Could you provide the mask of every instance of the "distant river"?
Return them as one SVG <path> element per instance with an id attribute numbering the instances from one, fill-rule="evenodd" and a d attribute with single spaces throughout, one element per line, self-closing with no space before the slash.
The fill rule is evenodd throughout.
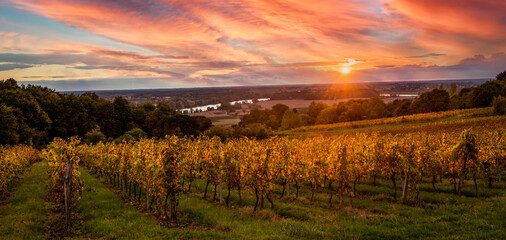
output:
<path id="1" fill-rule="evenodd" d="M 196 107 L 179 109 L 178 111 L 185 113 L 185 112 L 190 113 L 190 111 L 193 112 L 202 112 L 210 110 L 217 110 L 221 105 L 221 103 L 217 103 L 219 104 L 213 104 L 202 106 L 198 106 Z M 246 99 L 248 100 L 239 100 L 230 102 L 231 105 L 240 104 L 252 104 L 254 100 L 250 99 Z M 260 102 L 263 101 L 268 101 L 271 99 L 269 98 L 260 98 L 256 100 Z"/>

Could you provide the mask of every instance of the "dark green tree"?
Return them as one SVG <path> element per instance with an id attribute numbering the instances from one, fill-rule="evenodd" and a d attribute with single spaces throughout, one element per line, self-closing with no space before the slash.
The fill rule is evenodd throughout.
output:
<path id="1" fill-rule="evenodd" d="M 216 136 L 220 137 L 221 141 L 225 141 L 233 137 L 234 133 L 234 131 L 233 129 L 229 127 L 219 126 L 212 126 L 212 127 L 205 131 L 204 134 L 212 138 L 212 137 Z"/>
<path id="2" fill-rule="evenodd" d="M 487 81 L 487 82 L 479 86 L 474 88 L 472 94 L 472 107 L 491 107 L 493 98 L 498 96 L 501 94 L 501 90 L 502 88 L 500 84 L 496 82 L 492 81 Z"/>
<path id="3" fill-rule="evenodd" d="M 374 97 L 369 99 L 368 105 L 368 109 L 367 114 L 368 112 L 368 118 L 373 119 L 379 118 L 383 118 L 389 116 L 390 114 L 385 103 L 378 97 Z"/>
<path id="4" fill-rule="evenodd" d="M 14 145 L 18 143 L 20 138 L 18 126 L 18 120 L 16 111 L 11 108 L 4 105 L 0 104 L 0 145 Z"/>
<path id="5" fill-rule="evenodd" d="M 100 132 L 99 128 L 95 128 L 90 132 L 86 134 L 84 139 L 87 144 L 96 144 L 100 142 L 105 142 L 106 140 L 106 136 L 101 132 Z"/>
<path id="6" fill-rule="evenodd" d="M 434 90 L 427 92 L 422 93 L 419 97 L 415 98 L 412 103 L 410 109 L 415 113 L 424 113 L 433 112 L 444 111 L 448 110 L 450 99 L 449 93 L 445 90 L 438 89 L 434 89 Z"/>
<path id="7" fill-rule="evenodd" d="M 307 114 L 311 117 L 312 121 L 311 120 L 310 124 L 314 124 L 316 121 L 316 119 L 322 110 L 328 107 L 328 105 L 322 102 L 317 102 L 313 101 L 310 105 L 308 109 Z"/>
<path id="8" fill-rule="evenodd" d="M 498 115 L 505 115 L 506 113 L 506 98 L 501 96 L 500 96 L 493 98 L 493 103 L 492 103 L 494 110 L 494 112 Z"/>
<path id="9" fill-rule="evenodd" d="M 457 94 L 457 84 L 455 83 L 451 83 L 450 86 L 449 92 L 450 96 L 452 96 L 456 94 Z"/>
<path id="10" fill-rule="evenodd" d="M 504 71 L 500 73 L 496 76 L 496 80 L 504 82 L 506 82 L 506 71 Z"/>
<path id="11" fill-rule="evenodd" d="M 391 115 L 396 116 L 400 116 L 409 115 L 411 112 L 410 108 L 411 104 L 412 101 L 409 99 L 397 99 L 392 102 L 388 104 L 387 103 L 387 108 Z"/>
<path id="12" fill-rule="evenodd" d="M 112 103 L 112 109 L 110 109 L 110 116 L 109 120 L 112 124 L 105 126 L 104 131 L 108 137 L 116 138 L 122 135 L 126 132 L 132 129 L 133 121 L 132 107 L 127 100 L 121 97 L 116 97 Z"/>
<path id="13" fill-rule="evenodd" d="M 16 81 L 12 79 L 9 79 L 5 81 L 0 81 L 0 104 L 10 107 L 12 111 L 16 112 L 17 115 L 18 125 L 19 142 L 25 144 L 40 148 L 45 145 L 45 139 L 47 139 L 47 132 L 51 125 L 51 121 L 49 117 L 36 100 L 31 94 L 22 88 L 16 85 Z"/>
<path id="14" fill-rule="evenodd" d="M 283 130 L 291 129 L 305 125 L 303 121 L 299 116 L 299 115 L 292 110 L 286 110 L 284 114 L 282 120 L 280 129 Z"/>

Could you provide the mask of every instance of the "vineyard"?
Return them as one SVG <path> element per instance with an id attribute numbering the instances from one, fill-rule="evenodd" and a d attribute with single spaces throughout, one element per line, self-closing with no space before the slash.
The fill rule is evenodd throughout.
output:
<path id="1" fill-rule="evenodd" d="M 417 114 L 396 117 L 375 119 L 357 121 L 328 124 L 324 124 L 300 127 L 292 130 L 294 132 L 314 132 L 329 131 L 350 128 L 359 128 L 391 124 L 399 124 L 437 121 L 450 118 L 461 119 L 466 119 L 474 117 L 484 117 L 493 115 L 493 108 L 476 108 L 474 109 L 469 109 L 448 111 Z"/>
<path id="2" fill-rule="evenodd" d="M 9 147 L 4 147 L 0 146 L 0 198 L 7 189 L 12 182 L 27 168 L 36 160 L 38 155 L 38 151 L 32 148 L 25 146 L 21 146 Z"/>
<path id="3" fill-rule="evenodd" d="M 209 192 L 213 194 L 212 199 L 229 206 L 230 202 L 230 191 L 236 191 L 239 197 L 237 204 L 241 204 L 244 191 L 255 196 L 254 211 L 264 208 L 264 202 L 269 202 L 271 210 L 275 208 L 273 201 L 275 188 L 282 188 L 279 198 L 293 195 L 298 198 L 300 189 L 310 190 L 310 203 L 314 203 L 314 193 L 328 193 L 330 207 L 333 203 L 333 196 L 337 196 L 339 209 L 343 207 L 344 198 L 349 198 L 350 206 L 358 195 L 356 185 L 360 182 L 372 182 L 375 186 L 377 177 L 391 180 L 395 190 L 392 197 L 394 201 L 407 202 L 409 190 L 415 192 L 415 198 L 408 201 L 418 201 L 419 185 L 429 180 L 434 191 L 438 191 L 438 185 L 444 178 L 450 182 L 455 194 L 462 195 L 465 178 L 472 178 L 474 185 L 474 196 L 480 195 L 477 180 L 483 178 L 491 188 L 494 178 L 500 179 L 506 160 L 506 146 L 504 134 L 504 122 L 498 122 L 496 126 L 477 126 L 472 130 L 446 132 L 442 129 L 440 134 L 421 133 L 397 135 L 385 135 L 360 133 L 327 137 L 320 136 L 303 138 L 272 138 L 264 141 L 240 139 L 223 143 L 217 138 L 202 137 L 191 139 L 169 136 L 163 140 L 144 139 L 135 143 L 84 145 L 77 146 L 76 139 L 69 142 L 57 140 L 42 154 L 55 169 L 53 179 L 61 183 L 63 168 L 62 159 L 73 159 L 121 190 L 129 198 L 144 204 L 146 208 L 158 215 L 165 216 L 178 225 L 177 208 L 181 195 L 191 191 L 193 182 L 205 181 L 203 198 L 207 199 Z M 82 189 L 78 179 L 79 175 L 77 167 L 74 171 L 76 197 Z M 55 195 L 62 191 L 61 185 L 55 184 Z M 401 187 L 398 195 L 396 185 Z"/>
<path id="4" fill-rule="evenodd" d="M 56 139 L 40 152 L 30 148 L 21 146 L 4 148 L 0 159 L 2 187 L 24 171 L 39 156 L 47 166 L 48 180 L 45 186 L 49 194 L 45 199 L 62 211 L 68 209 L 68 218 L 75 217 L 85 208 L 97 209 L 105 200 L 93 197 L 96 185 L 91 186 L 89 172 L 116 192 L 122 200 L 154 218 L 159 224 L 177 228 L 167 233 L 171 236 L 190 233 L 197 239 L 219 224 L 209 218 L 220 218 L 223 214 L 231 219 L 244 215 L 259 219 L 268 225 L 251 220 L 242 220 L 266 228 L 280 230 L 275 234 L 266 234 L 263 238 L 275 236 L 310 238 L 336 238 L 335 227 L 335 214 L 356 218 L 365 215 L 360 224 L 368 225 L 374 223 L 381 226 L 391 211 L 404 205 L 411 213 L 426 209 L 453 206 L 462 211 L 469 206 L 458 202 L 469 202 L 468 198 L 487 203 L 491 198 L 499 215 L 505 208 L 495 204 L 503 199 L 503 176 L 506 163 L 506 122 L 503 117 L 486 117 L 481 119 L 459 120 L 461 124 L 430 123 L 408 127 L 400 127 L 383 131 L 359 131 L 342 134 L 281 137 L 259 140 L 243 138 L 223 142 L 218 138 L 201 137 L 187 138 L 168 136 L 164 139 L 142 139 L 136 142 L 85 144 L 76 138 L 66 140 Z M 244 229 L 237 235 L 226 235 L 234 228 L 227 219 L 221 227 L 217 227 L 218 235 L 203 235 L 212 238 L 244 236 Z M 367 238 L 403 236 L 386 232 L 377 232 L 369 237 L 346 226 L 354 235 Z M 435 201 L 430 195 L 445 196 Z M 504 219 L 496 222 L 501 230 Z M 499 229 L 494 237 L 505 235 Z M 99 218 L 110 217 L 102 214 Z"/>

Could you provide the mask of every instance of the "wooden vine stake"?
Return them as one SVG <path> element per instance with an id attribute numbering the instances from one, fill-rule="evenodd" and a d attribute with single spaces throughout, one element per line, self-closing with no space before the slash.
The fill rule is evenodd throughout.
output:
<path id="1" fill-rule="evenodd" d="M 221 146 L 222 148 L 221 144 L 219 144 L 218 155 L 218 156 L 220 163 L 220 168 L 219 185 L 219 199 L 221 205 L 223 200 L 222 197 L 222 177 L 221 160 Z"/>
<path id="2" fill-rule="evenodd" d="M 400 200 L 401 204 L 402 203 L 406 202 L 407 196 L 408 187 L 409 183 L 409 169 L 406 169 L 404 173 L 404 179 L 402 189 L 402 196 Z M 410 164 L 411 160 L 414 150 L 414 145 L 412 144 L 411 143 L 408 158 L 408 164 Z"/>
<path id="3" fill-rule="evenodd" d="M 287 195 L 285 196 L 289 197 L 290 193 L 289 183 L 290 181 L 289 175 L 287 173 L 286 179 L 286 183 L 285 183 L 286 185 Z M 285 142 L 284 144 L 284 150 L 285 160 L 287 157 L 287 146 Z"/>
<path id="4" fill-rule="evenodd" d="M 501 158 L 497 157 L 498 151 L 498 141 L 497 136 L 494 136 L 494 142 L 496 153 L 496 162 L 497 160 L 496 164 L 498 167 L 498 181 L 501 182 L 502 180 L 501 169 L 502 171 L 501 166 L 500 159 Z"/>
<path id="5" fill-rule="evenodd" d="M 65 216 L 66 222 L 66 226 L 67 228 L 71 226 L 71 202 L 72 198 L 71 193 L 72 181 L 73 161 L 74 160 L 71 160 L 67 162 L 66 169 L 64 175 L 64 199 L 65 211 L 66 215 Z"/>

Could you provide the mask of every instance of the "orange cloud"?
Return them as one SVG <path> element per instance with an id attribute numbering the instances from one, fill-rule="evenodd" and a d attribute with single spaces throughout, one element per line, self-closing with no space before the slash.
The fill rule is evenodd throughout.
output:
<path id="1" fill-rule="evenodd" d="M 436 0 L 392 0 L 387 6 L 388 9 L 404 17 L 397 22 L 404 28 L 413 28 L 415 32 L 410 40 L 413 44 L 425 49 L 436 49 L 443 50 L 451 55 L 462 57 L 480 53 L 492 53 L 506 50 L 506 13 L 506 2 L 494 0 L 446 0 L 442 1 Z"/>
<path id="2" fill-rule="evenodd" d="M 202 82 L 205 77 L 206 83 L 223 85 L 267 82 L 328 82 L 344 78 L 340 72 L 350 59 L 356 60 L 347 79 L 371 78 L 367 71 L 375 73 L 384 72 L 385 79 L 398 78 L 404 74 L 410 78 L 424 75 L 415 71 L 403 71 L 414 65 L 420 72 L 428 66 L 442 67 L 460 65 L 460 60 L 480 53 L 489 56 L 494 53 L 506 51 L 506 27 L 505 2 L 493 0 L 375 0 L 367 1 L 345 0 L 241 0 L 157 0 L 135 1 L 122 0 L 112 1 L 90 0 L 8 0 L 12 6 L 115 41 L 148 50 L 144 51 L 127 50 L 74 42 L 49 40 L 8 32 L 0 33 L 0 48 L 3 52 L 17 48 L 28 54 L 59 54 L 58 63 L 79 74 L 89 71 L 116 78 L 132 76 L 142 78 L 155 77 L 172 81 Z M 4 69 L 23 66 L 24 62 L 9 62 Z M 15 68 L 16 72 L 33 71 L 28 68 Z M 447 70 L 442 76 L 448 76 L 455 72 Z"/>
<path id="3" fill-rule="evenodd" d="M 298 61 L 317 61 L 328 60 L 334 55 L 350 57 L 360 43 L 372 39 L 366 31 L 379 28 L 381 24 L 380 16 L 375 16 L 361 4 L 348 0 L 336 1 L 332 0 L 312 1 L 304 0 L 288 2 L 279 0 L 213 1 L 196 0 L 192 1 L 148 1 L 132 3 L 128 1 L 116 1 L 112 2 L 96 1 L 30 0 L 20 0 L 15 3 L 21 8 L 59 21 L 68 25 L 124 42 L 149 47 L 165 54 L 174 55 L 191 55 L 196 58 L 214 60 L 245 60 L 255 63 L 265 63 L 266 56 L 273 61 L 283 63 Z M 361 47 L 370 52 L 383 50 L 370 43 Z"/>

